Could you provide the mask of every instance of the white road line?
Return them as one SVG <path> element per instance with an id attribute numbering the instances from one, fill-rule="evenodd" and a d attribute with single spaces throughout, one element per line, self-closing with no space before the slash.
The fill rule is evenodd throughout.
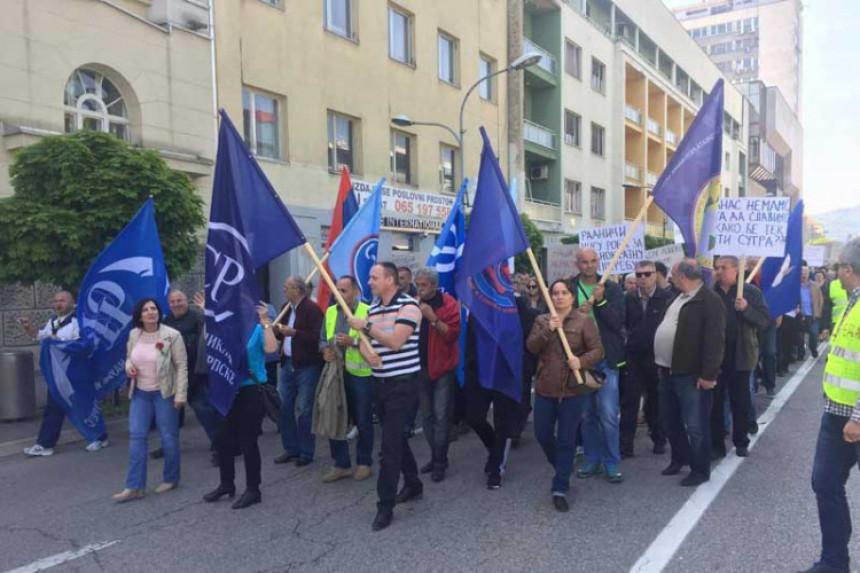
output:
<path id="1" fill-rule="evenodd" d="M 733 451 L 712 470 L 710 481 L 698 486 L 691 496 L 631 568 L 629 573 L 659 573 L 666 567 L 691 531 L 740 465 L 746 458 L 737 457 Z M 758 419 L 758 424 L 764 429 L 750 439 L 749 449 L 752 450 L 758 440 L 804 379 L 817 360 L 809 358 L 777 394 L 767 409 Z M 818 356 L 826 356 L 826 352 L 822 351 Z"/>
<path id="2" fill-rule="evenodd" d="M 119 543 L 119 539 L 114 541 L 106 542 L 87 545 L 77 550 L 64 552 L 39 560 L 27 565 L 8 571 L 6 573 L 33 573 L 51 568 L 106 548 Z"/>

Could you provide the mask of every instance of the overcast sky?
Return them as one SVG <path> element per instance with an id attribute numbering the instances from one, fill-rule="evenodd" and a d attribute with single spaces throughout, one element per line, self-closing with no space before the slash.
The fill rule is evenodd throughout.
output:
<path id="1" fill-rule="evenodd" d="M 803 191 L 807 212 L 812 214 L 853 206 L 860 205 L 860 104 L 860 38 L 860 0 L 804 0 L 803 5 L 803 81 L 802 121 L 804 129 L 804 172 Z M 692 0 L 662 0 L 671 8 L 690 5 Z"/>

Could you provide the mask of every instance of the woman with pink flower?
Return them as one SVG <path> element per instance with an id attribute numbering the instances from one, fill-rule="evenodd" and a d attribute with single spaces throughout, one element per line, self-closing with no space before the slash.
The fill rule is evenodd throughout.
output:
<path id="1" fill-rule="evenodd" d="M 129 335 L 125 367 L 129 380 L 129 394 L 131 401 L 129 416 L 129 466 L 125 489 L 112 497 L 120 503 L 142 498 L 145 494 L 147 471 L 148 433 L 154 415 L 164 453 L 164 481 L 154 489 L 155 493 L 164 493 L 177 487 L 180 476 L 180 455 L 178 435 L 179 423 L 179 411 L 187 401 L 187 356 L 183 338 L 177 330 L 162 324 L 163 315 L 157 300 L 146 298 L 137 302 L 133 311 L 133 328 Z"/>

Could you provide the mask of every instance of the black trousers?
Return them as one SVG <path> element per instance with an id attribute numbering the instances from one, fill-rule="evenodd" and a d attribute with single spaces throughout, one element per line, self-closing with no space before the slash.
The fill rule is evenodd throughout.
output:
<path id="1" fill-rule="evenodd" d="M 787 315 L 782 315 L 782 323 L 777 332 L 778 360 L 778 371 L 787 372 L 790 364 L 796 361 L 798 357 L 796 356 L 797 342 L 799 334 L 798 321 L 796 317 L 791 317 Z"/>
<path id="2" fill-rule="evenodd" d="M 469 425 L 480 438 L 488 452 L 488 459 L 485 469 L 492 475 L 499 476 L 504 458 L 507 441 L 518 434 L 521 417 L 521 406 L 508 396 L 500 392 L 483 388 L 476 384 L 469 384 L 464 388 L 467 404 L 467 420 Z M 489 424 L 487 417 L 491 404 L 493 408 L 493 425 Z"/>
<path id="3" fill-rule="evenodd" d="M 228 415 L 220 422 L 217 440 L 220 476 L 222 485 L 233 485 L 235 477 L 234 455 L 237 451 L 241 451 L 244 459 L 247 490 L 258 490 L 261 482 L 261 457 L 258 443 L 258 439 L 262 431 L 262 421 L 264 414 L 261 390 L 257 385 L 240 387 Z"/>
<path id="4" fill-rule="evenodd" d="M 417 406 L 422 373 L 388 378 L 374 378 L 374 395 L 376 412 L 380 422 L 382 458 L 377 482 L 378 504 L 379 509 L 390 509 L 394 508 L 400 474 L 403 474 L 405 485 L 412 487 L 423 487 L 419 478 L 417 464 L 403 430 L 408 417 Z"/>
<path id="5" fill-rule="evenodd" d="M 638 417 L 641 395 L 645 393 L 644 411 L 649 429 L 649 434 L 654 444 L 665 445 L 667 439 L 662 424 L 659 411 L 659 379 L 657 367 L 653 360 L 631 358 L 627 364 L 625 373 L 621 376 L 619 389 L 620 399 L 620 420 L 619 424 L 620 446 L 622 451 L 626 449 L 632 452 Z"/>
<path id="6" fill-rule="evenodd" d="M 750 441 L 748 434 L 751 405 L 751 398 L 749 384 L 751 372 L 723 369 L 713 393 L 713 404 L 711 412 L 711 435 L 712 451 L 721 455 L 725 455 L 726 451 L 724 436 L 725 432 L 724 420 L 725 398 L 728 393 L 731 412 L 732 424 L 732 441 L 735 447 L 747 447 Z"/>

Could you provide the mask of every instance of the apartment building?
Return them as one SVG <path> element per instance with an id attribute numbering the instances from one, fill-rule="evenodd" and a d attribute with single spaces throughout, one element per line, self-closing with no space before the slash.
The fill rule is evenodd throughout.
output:
<path id="1" fill-rule="evenodd" d="M 527 182 L 524 209 L 548 235 L 550 243 L 581 229 L 634 219 L 703 103 L 706 92 L 723 76 L 659 0 L 535 0 L 526 4 L 524 19 L 524 46 L 544 53 L 541 65 L 526 70 L 524 139 Z M 725 87 L 724 154 L 722 182 L 726 196 L 745 195 L 747 161 L 745 104 L 742 96 L 730 83 Z M 647 213 L 647 234 L 670 237 L 674 228 L 656 205 Z"/>

